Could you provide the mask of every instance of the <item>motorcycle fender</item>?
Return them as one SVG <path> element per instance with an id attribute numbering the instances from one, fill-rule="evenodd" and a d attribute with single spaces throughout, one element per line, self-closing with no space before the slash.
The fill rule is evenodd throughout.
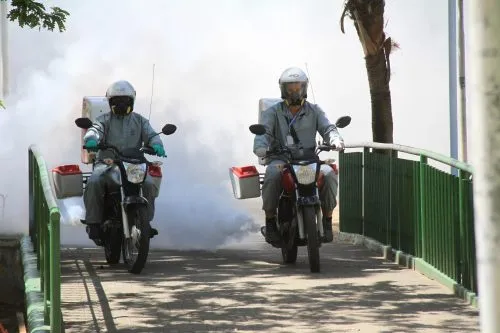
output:
<path id="1" fill-rule="evenodd" d="M 320 204 L 320 200 L 318 195 L 317 197 L 316 195 L 314 196 L 309 196 L 299 197 L 297 200 L 297 205 L 300 206 L 315 206 Z"/>
<path id="2" fill-rule="evenodd" d="M 126 208 L 127 207 L 130 205 L 141 205 L 148 206 L 149 204 L 148 200 L 145 198 L 141 196 L 128 196 L 123 199 L 123 204 Z"/>

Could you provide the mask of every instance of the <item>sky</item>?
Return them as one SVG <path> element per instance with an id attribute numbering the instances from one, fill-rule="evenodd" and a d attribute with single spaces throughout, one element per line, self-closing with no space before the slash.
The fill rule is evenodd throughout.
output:
<path id="1" fill-rule="evenodd" d="M 166 122 L 178 125 L 178 130 L 172 137 L 161 136 L 168 156 L 163 162 L 164 176 L 155 219 L 160 235 L 157 244 L 167 247 L 214 248 L 226 242 L 229 237 L 241 238 L 263 222 L 254 219 L 246 206 L 234 199 L 228 183 L 228 170 L 231 166 L 255 164 L 257 160 L 252 152 L 253 136 L 247 129 L 250 124 L 257 122 L 259 98 L 279 96 L 278 78 L 285 67 L 296 66 L 307 69 L 310 77 L 309 100 L 320 105 L 332 122 L 344 114 L 352 117 L 351 125 L 341 131 L 346 143 L 372 141 L 370 99 L 363 52 L 351 20 L 345 19 L 346 33 L 341 33 L 339 23 L 343 1 L 309 0 L 184 0 L 180 1 L 150 0 L 140 7 L 137 1 L 122 0 L 44 1 L 47 5 L 58 5 L 70 12 L 65 33 L 22 29 L 13 23 L 9 23 L 10 94 L 5 101 L 7 110 L 0 110 L 0 160 L 4 172 L 0 174 L 0 194 L 6 196 L 3 221 L 0 214 L 0 233 L 27 232 L 28 212 L 18 207 L 28 207 L 27 151 L 30 144 L 36 144 L 41 150 L 49 168 L 62 164 L 74 164 L 80 161 L 80 131 L 74 124 L 74 119 L 80 116 L 83 96 L 102 96 L 113 81 L 125 79 L 133 84 L 138 94 L 135 111 L 150 118 L 152 126 L 159 130 Z M 395 143 L 422 148 L 449 155 L 448 51 L 447 2 L 427 0 L 389 1 L 385 7 L 386 33 L 402 46 L 391 55 L 391 85 Z M 75 236 L 69 226 L 62 240 L 71 243 L 82 241 L 87 235 Z M 153 95 L 152 90 L 153 63 L 155 68 Z"/>

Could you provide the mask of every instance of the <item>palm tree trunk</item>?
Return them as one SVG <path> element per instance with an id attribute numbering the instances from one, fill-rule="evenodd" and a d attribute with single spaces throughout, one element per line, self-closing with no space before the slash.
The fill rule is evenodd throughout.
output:
<path id="1" fill-rule="evenodd" d="M 365 55 L 365 60 L 370 91 L 372 115 L 372 134 L 374 142 L 385 143 L 393 143 L 393 124 L 391 95 L 389 83 L 390 81 L 390 63 L 389 56 L 393 47 L 399 47 L 390 38 L 386 38 L 383 28 L 385 0 L 346 0 L 344 11 L 341 17 L 341 29 L 344 33 L 344 28 L 343 21 L 345 16 L 349 16 L 353 21 L 361 44 Z M 376 152 L 387 154 L 391 154 L 390 150 Z"/>
<path id="2" fill-rule="evenodd" d="M 371 99 L 372 121 L 372 136 L 374 142 L 389 143 L 393 143 L 393 124 L 392 111 L 391 94 L 389 84 L 389 72 L 386 60 L 386 55 L 384 49 L 382 49 L 375 55 L 370 55 L 365 58 L 367 72 Z"/>

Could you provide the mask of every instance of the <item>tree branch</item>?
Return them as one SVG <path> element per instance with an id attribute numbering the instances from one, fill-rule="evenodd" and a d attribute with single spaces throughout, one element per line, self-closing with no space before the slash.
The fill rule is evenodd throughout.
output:
<path id="1" fill-rule="evenodd" d="M 57 27 L 60 33 L 66 30 L 65 23 L 67 18 L 70 14 L 66 11 L 58 7 L 51 7 L 51 12 L 48 12 L 43 4 L 33 0 L 12 0 L 11 3 L 12 8 L 7 16 L 10 21 L 17 21 L 20 27 L 28 26 L 28 27 L 33 28 L 38 27 L 40 31 L 43 28 L 52 31 Z M 5 1 L 7 0 L 0 0 Z"/>

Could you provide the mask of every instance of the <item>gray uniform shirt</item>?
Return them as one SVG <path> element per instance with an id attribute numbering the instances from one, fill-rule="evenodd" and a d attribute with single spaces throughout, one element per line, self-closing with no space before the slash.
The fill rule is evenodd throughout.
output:
<path id="1" fill-rule="evenodd" d="M 133 112 L 128 115 L 123 116 L 119 116 L 109 112 L 98 117 L 91 128 L 87 131 L 84 137 L 85 142 L 89 139 L 94 139 L 99 143 L 109 144 L 117 147 L 120 151 L 129 148 L 140 148 L 143 142 L 147 146 L 151 146 L 154 144 L 159 144 L 163 146 L 161 139 L 157 136 L 150 138 L 156 133 L 151 126 L 149 121 L 140 114 Z M 97 155 L 97 160 L 101 160 L 105 158 L 113 158 L 113 152 L 109 150 L 100 150 Z"/>
<path id="2" fill-rule="evenodd" d="M 330 144 L 334 144 L 336 140 L 343 141 L 335 125 L 330 123 L 323 110 L 317 104 L 313 104 L 306 101 L 296 115 L 294 119 L 285 103 L 281 102 L 274 105 L 265 110 L 261 115 L 261 124 L 265 126 L 268 132 L 272 133 L 278 139 L 276 140 L 269 135 L 256 135 L 254 141 L 254 146 L 253 150 L 255 154 L 257 148 L 268 148 L 271 150 L 278 148 L 280 143 L 284 146 L 290 146 L 287 141 L 287 135 L 291 136 L 290 129 L 290 124 L 292 124 L 299 140 L 300 145 L 306 154 L 313 152 L 316 146 L 316 133 L 318 132 L 326 143 Z M 281 159 L 278 155 L 273 159 Z"/>

